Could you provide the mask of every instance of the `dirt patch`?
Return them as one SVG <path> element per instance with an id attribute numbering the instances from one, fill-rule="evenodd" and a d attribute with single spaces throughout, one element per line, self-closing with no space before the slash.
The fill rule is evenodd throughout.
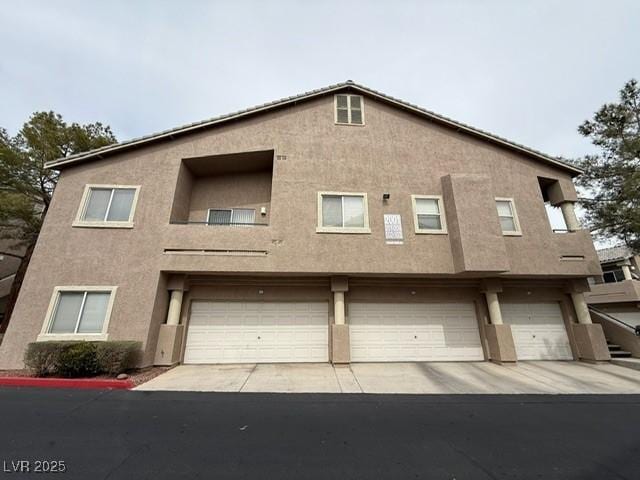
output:
<path id="1" fill-rule="evenodd" d="M 134 371 L 128 372 L 129 378 L 134 385 L 134 387 L 142 384 L 162 374 L 174 367 L 156 367 L 154 366 L 136 370 Z"/>

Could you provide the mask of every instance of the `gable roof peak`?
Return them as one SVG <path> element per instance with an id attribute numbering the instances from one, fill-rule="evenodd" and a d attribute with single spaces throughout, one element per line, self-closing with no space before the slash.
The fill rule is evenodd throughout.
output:
<path id="1" fill-rule="evenodd" d="M 59 169 L 81 162 L 104 158 L 105 155 L 110 155 L 136 148 L 153 142 L 176 138 L 175 137 L 218 125 L 222 123 L 261 113 L 325 95 L 347 88 L 358 91 L 362 94 L 420 116 L 429 120 L 514 151 L 525 154 L 539 161 L 556 166 L 568 172 L 573 176 L 580 174 L 582 170 L 562 160 L 488 132 L 454 120 L 405 101 L 390 96 L 347 79 L 346 81 L 252 107 L 232 113 L 223 115 L 206 120 L 163 131 L 159 133 L 141 137 L 50 161 L 44 165 L 48 168 Z"/>

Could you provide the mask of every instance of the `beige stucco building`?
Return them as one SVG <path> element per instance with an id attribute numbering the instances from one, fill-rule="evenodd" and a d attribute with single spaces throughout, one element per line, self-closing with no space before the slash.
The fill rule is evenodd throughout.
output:
<path id="1" fill-rule="evenodd" d="M 460 360 L 574 359 L 605 360 L 609 357 L 601 327 L 591 323 L 584 298 L 588 277 L 602 273 L 589 233 L 580 228 L 573 209 L 576 194 L 572 180 L 580 171 L 554 158 L 427 111 L 349 81 L 189 126 L 50 162 L 62 172 L 0 353 L 0 368 L 20 368 L 27 343 L 57 339 L 138 340 L 144 344 L 143 365 L 171 363 L 433 361 Z M 562 209 L 568 232 L 552 232 L 545 210 L 545 202 Z"/>

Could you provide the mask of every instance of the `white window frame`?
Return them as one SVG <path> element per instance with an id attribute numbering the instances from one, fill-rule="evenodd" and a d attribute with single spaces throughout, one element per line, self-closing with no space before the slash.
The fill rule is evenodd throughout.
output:
<path id="1" fill-rule="evenodd" d="M 500 229 L 504 236 L 522 236 L 521 226 L 516 208 L 514 199 L 509 197 L 495 197 L 495 202 L 501 201 L 506 202 L 510 202 L 511 210 L 513 215 L 513 219 L 516 230 L 510 231 L 502 231 L 502 227 L 499 221 Z M 499 216 L 497 210 L 497 205 L 495 205 L 497 215 L 499 220 Z"/>
<path id="2" fill-rule="evenodd" d="M 371 232 L 369 225 L 368 202 L 367 193 L 347 192 L 340 192 L 322 191 L 317 193 L 317 216 L 318 214 L 316 233 L 334 233 L 357 234 L 370 234 Z M 364 213 L 364 227 L 327 227 L 322 225 L 322 200 L 323 196 L 356 196 L 363 197 Z"/>
<path id="3" fill-rule="evenodd" d="M 364 97 L 361 95 L 357 95 L 341 93 L 342 94 L 334 94 L 334 120 L 336 125 L 365 126 L 365 120 Z M 360 97 L 360 109 L 362 117 L 362 123 L 351 123 L 351 97 Z M 340 96 L 347 96 L 347 104 L 348 122 L 338 122 L 338 108 L 337 97 Z"/>
<path id="4" fill-rule="evenodd" d="M 414 225 L 416 234 L 447 234 L 447 223 L 442 195 L 411 195 L 413 213 Z M 417 204 L 416 200 L 420 199 L 437 200 L 440 215 L 441 229 L 428 229 L 420 228 L 418 219 Z"/>
<path id="5" fill-rule="evenodd" d="M 235 226 L 233 225 L 242 226 L 253 226 L 249 224 L 243 224 L 239 225 L 233 223 L 234 218 L 234 210 L 253 210 L 254 214 L 254 225 L 255 221 L 256 208 L 248 208 L 239 207 L 235 208 L 210 208 L 207 210 L 206 225 L 227 226 Z M 210 215 L 212 210 L 221 211 L 230 211 L 231 215 L 230 224 L 216 224 L 210 223 Z"/>
<path id="6" fill-rule="evenodd" d="M 108 340 L 108 329 L 117 288 L 116 286 L 55 286 L 52 295 L 41 331 L 36 341 L 71 340 L 104 341 Z M 101 333 L 50 333 L 49 330 L 52 325 L 60 298 L 60 294 L 66 292 L 84 292 L 86 293 L 97 292 L 110 293 Z M 80 316 L 76 325 L 76 331 L 78 327 Z M 82 307 L 79 313 L 82 314 Z"/>
<path id="7" fill-rule="evenodd" d="M 141 186 L 137 185 L 97 184 L 87 184 L 85 186 L 81 201 L 77 214 L 72 226 L 76 227 L 119 228 L 133 228 L 134 225 L 133 220 L 137 204 L 139 193 Z M 128 221 L 88 221 L 83 219 L 87 209 L 90 195 L 91 189 L 112 189 L 112 192 L 108 207 L 105 215 L 108 215 L 111 202 L 113 198 L 113 191 L 116 189 L 135 189 Z"/>

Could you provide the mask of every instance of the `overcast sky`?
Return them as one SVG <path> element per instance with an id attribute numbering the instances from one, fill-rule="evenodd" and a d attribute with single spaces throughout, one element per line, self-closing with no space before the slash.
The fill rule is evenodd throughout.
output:
<path id="1" fill-rule="evenodd" d="M 577 157 L 591 150 L 590 144 L 576 133 L 576 127 L 605 102 L 616 100 L 618 90 L 632 77 L 640 77 L 640 1 L 372 1 L 366 2 L 330 1 L 105 1 L 19 1 L 4 1 L 0 13 L 0 125 L 13 134 L 33 111 L 53 109 L 69 121 L 87 122 L 98 121 L 111 125 L 119 141 L 215 116 L 348 79 L 554 155 Z"/>

